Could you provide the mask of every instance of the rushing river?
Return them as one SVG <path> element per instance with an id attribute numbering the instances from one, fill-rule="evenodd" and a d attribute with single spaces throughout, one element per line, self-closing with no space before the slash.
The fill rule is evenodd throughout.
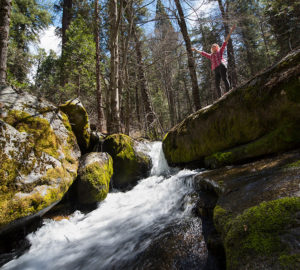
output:
<path id="1" fill-rule="evenodd" d="M 77 211 L 71 215 L 69 219 L 64 219 L 60 221 L 46 220 L 41 228 L 27 236 L 31 246 L 26 253 L 4 265 L 1 269 L 43 270 L 52 269 L 85 269 L 89 270 L 100 269 L 205 269 L 200 267 L 199 261 L 204 262 L 207 256 L 207 252 L 201 231 L 201 220 L 193 216 L 192 209 L 194 207 L 191 180 L 196 171 L 184 170 L 171 170 L 164 158 L 160 142 L 144 145 L 144 150 L 151 156 L 153 167 L 149 177 L 141 180 L 132 190 L 125 192 L 114 191 L 108 194 L 107 198 L 99 204 L 97 209 L 87 214 Z M 174 250 L 175 254 L 182 254 L 178 240 L 185 243 L 190 243 L 188 249 L 184 243 L 182 249 L 188 250 L 189 254 L 187 262 L 179 262 L 180 266 L 164 264 L 169 258 L 164 251 L 158 252 L 163 247 L 167 250 Z"/>

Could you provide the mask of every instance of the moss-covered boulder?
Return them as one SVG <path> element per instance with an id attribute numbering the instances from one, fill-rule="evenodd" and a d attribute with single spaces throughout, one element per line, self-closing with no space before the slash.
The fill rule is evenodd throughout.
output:
<path id="1" fill-rule="evenodd" d="M 0 94 L 1 111 L 0 124 L 0 233 L 8 228 L 14 220 L 33 215 L 48 207 L 61 199 L 70 186 L 77 175 L 78 161 L 80 153 L 75 137 L 72 132 L 67 116 L 50 103 L 45 100 L 35 97 L 27 93 L 18 92 L 9 87 L 0 87 Z"/>
<path id="2" fill-rule="evenodd" d="M 120 189 L 128 188 L 136 184 L 139 179 L 141 179 L 147 175 L 151 167 L 151 161 L 149 157 L 142 152 L 137 150 L 137 143 L 130 137 L 126 135 L 122 134 L 114 134 L 109 136 L 104 140 L 103 145 L 103 151 L 109 153 L 112 157 L 114 162 L 113 165 L 114 170 L 113 181 L 113 187 Z"/>
<path id="3" fill-rule="evenodd" d="M 90 137 L 91 135 L 90 124 L 87 112 L 80 100 L 78 98 L 67 101 L 66 103 L 65 103 L 59 106 L 59 107 L 68 117 L 71 124 L 72 129 L 77 139 L 78 144 L 80 148 L 83 153 L 86 153 L 90 145 Z"/>
<path id="4" fill-rule="evenodd" d="M 111 178 L 113 174 L 113 161 L 110 155 L 106 153 L 91 153 L 84 155 L 81 159 L 80 164 L 78 172 L 79 180 L 78 178 L 77 189 L 78 199 L 80 203 L 85 204 L 91 204 L 99 202 L 105 199 L 109 190 L 109 185 Z"/>
<path id="5" fill-rule="evenodd" d="M 228 167 L 200 173 L 195 177 L 194 182 L 196 189 L 203 192 L 212 190 L 218 197 L 213 213 L 214 224 L 222 239 L 226 255 L 227 269 L 271 269 L 300 269 L 300 193 L 299 189 L 300 183 L 300 151 L 292 151 L 276 157 L 234 167 Z"/>
<path id="6" fill-rule="evenodd" d="M 240 87 L 229 92 L 213 104 L 202 109 L 191 115 L 168 132 L 163 141 L 163 148 L 166 158 L 170 164 L 176 165 L 197 162 L 203 165 L 205 160 L 206 167 L 217 167 L 242 162 L 265 155 L 293 149 L 300 146 L 300 68 L 300 49 L 289 54 L 277 64 L 252 79 Z"/>

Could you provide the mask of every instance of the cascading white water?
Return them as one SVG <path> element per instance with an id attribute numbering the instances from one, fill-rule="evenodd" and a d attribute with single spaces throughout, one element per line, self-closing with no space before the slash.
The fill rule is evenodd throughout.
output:
<path id="1" fill-rule="evenodd" d="M 197 172 L 186 170 L 178 171 L 172 175 L 163 154 L 160 141 L 147 145 L 152 160 L 153 166 L 150 177 L 143 179 L 130 191 L 109 193 L 105 201 L 101 202 L 97 209 L 85 215 L 77 211 L 71 216 L 69 220 L 65 219 L 60 221 L 46 220 L 39 230 L 27 236 L 31 244 L 29 251 L 20 257 L 11 261 L 2 267 L 4 269 L 20 269 L 25 270 L 46 269 L 119 269 L 118 263 L 126 258 L 127 260 L 144 250 L 149 246 L 153 237 L 158 235 L 169 224 L 190 215 L 192 204 L 186 195 L 192 191 L 191 185 L 186 184 L 186 179 Z"/>

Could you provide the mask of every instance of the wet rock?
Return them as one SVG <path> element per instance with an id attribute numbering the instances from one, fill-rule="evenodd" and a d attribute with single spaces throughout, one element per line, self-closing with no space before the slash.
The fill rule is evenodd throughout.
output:
<path id="1" fill-rule="evenodd" d="M 80 152 L 69 122 L 67 116 L 48 101 L 38 98 L 24 92 L 18 92 L 9 87 L 0 87 L 0 103 L 2 104 L 0 124 L 0 177 L 1 181 L 0 188 L 0 234 L 11 227 L 13 221 L 15 225 L 20 223 L 19 218 L 27 219 L 39 213 L 43 214 L 43 212 L 62 198 L 76 177 Z"/>
<path id="2" fill-rule="evenodd" d="M 80 148 L 83 153 L 86 153 L 90 146 L 90 141 L 91 133 L 90 124 L 87 112 L 80 100 L 78 98 L 67 101 L 65 104 L 60 105 L 59 107 L 63 112 L 67 114 L 68 117 L 71 124 L 72 129 L 77 139 L 78 144 Z"/>
<path id="3" fill-rule="evenodd" d="M 99 202 L 105 199 L 109 191 L 109 185 L 113 172 L 113 163 L 112 159 L 109 154 L 105 153 L 90 153 L 83 156 L 80 162 L 80 166 L 78 172 L 79 180 L 78 178 L 77 189 L 78 199 L 80 203 L 85 204 L 91 204 Z"/>
<path id="4" fill-rule="evenodd" d="M 175 224 L 170 225 L 162 231 L 152 240 L 150 245 L 142 252 L 138 254 L 138 258 L 134 258 L 125 264 L 121 264 L 121 269 L 126 269 L 126 266 L 131 269 L 163 269 L 167 270 L 176 269 L 219 269 L 217 268 L 206 268 L 208 257 L 208 253 L 201 228 L 201 220 L 196 218 L 189 220 L 184 220 L 176 221 Z"/>
<path id="5" fill-rule="evenodd" d="M 215 103 L 200 110 L 188 117 L 169 131 L 163 141 L 163 149 L 168 163 L 172 165 L 183 165 L 195 162 L 204 164 L 208 167 L 215 168 L 227 165 L 242 163 L 258 157 L 290 150 L 300 146 L 300 96 L 299 92 L 300 82 L 300 49 L 292 52 L 278 63 L 243 85 L 229 92 Z"/>
<path id="6" fill-rule="evenodd" d="M 116 188 L 125 189 L 135 185 L 138 180 L 141 179 L 147 175 L 151 167 L 151 160 L 147 155 L 142 152 L 137 150 L 136 143 L 133 139 L 126 135 L 122 134 L 114 134 L 109 136 L 104 140 L 103 145 L 103 151 L 108 153 L 112 156 L 113 160 L 114 175 L 113 176 L 113 187 Z"/>
<path id="7" fill-rule="evenodd" d="M 221 236 L 226 253 L 227 269 L 298 269 L 300 265 L 299 257 L 300 251 L 300 213 L 300 176 L 300 151 L 297 150 L 266 159 L 234 167 L 228 167 L 200 173 L 194 178 L 196 190 L 203 191 L 212 190 L 219 196 L 213 214 L 214 223 Z"/>

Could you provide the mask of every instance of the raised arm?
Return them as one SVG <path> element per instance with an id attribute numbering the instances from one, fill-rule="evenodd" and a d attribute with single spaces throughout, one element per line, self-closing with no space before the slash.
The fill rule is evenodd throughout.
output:
<path id="1" fill-rule="evenodd" d="M 196 48 L 192 48 L 192 51 L 194 51 L 209 59 L 211 58 L 211 55 L 205 52 L 197 50 Z"/>
<path id="2" fill-rule="evenodd" d="M 235 30 L 236 26 L 235 24 L 234 24 L 230 31 L 230 32 L 226 38 L 225 40 L 226 44 L 228 42 L 233 31 Z"/>

